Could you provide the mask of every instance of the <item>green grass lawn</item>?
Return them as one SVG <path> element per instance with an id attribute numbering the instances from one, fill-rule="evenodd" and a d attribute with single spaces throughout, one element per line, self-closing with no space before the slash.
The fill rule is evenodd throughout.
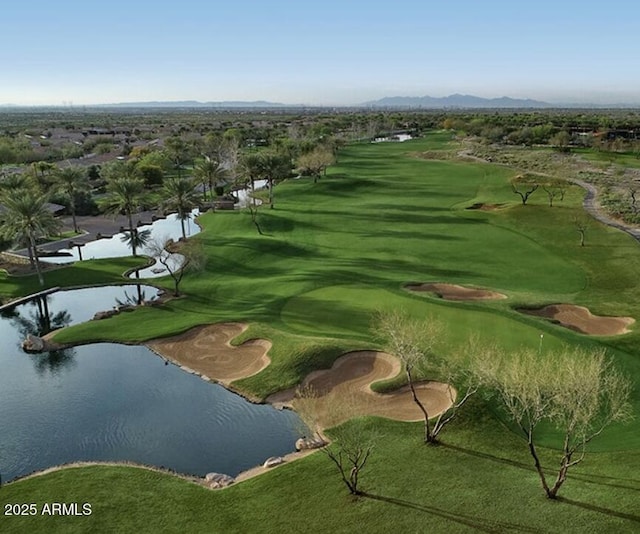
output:
<path id="1" fill-rule="evenodd" d="M 640 519 L 637 508 L 640 478 L 627 467 L 640 463 L 639 452 L 594 454 L 570 476 L 559 502 L 549 502 L 543 495 L 523 443 L 493 419 L 471 419 L 468 415 L 448 432 L 443 446 L 429 447 L 420 442 L 421 425 L 370 418 L 351 423 L 374 428 L 378 436 L 371 462 L 362 475 L 362 487 L 370 496 L 354 499 L 347 494 L 331 462 L 320 452 L 223 491 L 210 491 L 169 475 L 128 467 L 91 467 L 65 470 L 6 486 L 0 492 L 0 502 L 23 503 L 70 502 L 91 503 L 91 517 L 2 517 L 2 532 L 187 532 L 238 533 L 325 532 L 501 532 L 570 533 L 637 532 Z"/>
<path id="2" fill-rule="evenodd" d="M 572 151 L 582 156 L 587 160 L 619 165 L 636 168 L 640 167 L 640 158 L 637 152 L 613 152 L 586 148 L 584 149 L 572 149 Z"/>
<path id="3" fill-rule="evenodd" d="M 188 297 L 101 321 L 74 326 L 55 336 L 60 343 L 105 340 L 135 342 L 180 332 L 196 325 L 227 320 L 251 322 L 252 326 L 240 339 L 265 336 L 274 342 L 271 367 L 235 385 L 258 398 L 298 382 L 311 370 L 326 367 L 345 350 L 375 347 L 370 316 L 377 310 L 403 308 L 413 315 L 438 317 L 448 328 L 436 347 L 443 352 L 459 350 L 472 333 L 508 348 L 537 346 L 544 332 L 544 350 L 565 344 L 604 345 L 630 376 L 640 377 L 639 329 L 618 338 L 592 339 L 515 311 L 516 306 L 565 302 L 587 305 L 594 313 L 640 317 L 640 247 L 629 235 L 594 223 L 587 233 L 587 247 L 581 247 L 572 219 L 581 209 L 582 189 L 570 187 L 563 202 L 549 209 L 543 192 L 536 192 L 525 207 L 507 185 L 512 172 L 500 166 L 419 159 L 413 154 L 446 147 L 450 134 L 438 133 L 421 140 L 403 143 L 353 145 L 341 152 L 338 164 L 315 184 L 309 179 L 291 180 L 275 188 L 275 209 L 261 208 L 259 219 L 266 236 L 259 236 L 245 212 L 208 212 L 198 219 L 204 230 L 198 237 L 209 256 L 205 272 L 186 276 L 182 287 Z M 544 499 L 523 442 L 495 417 L 494 409 L 477 400 L 463 418 L 442 434 L 445 446 L 431 449 L 420 444 L 420 426 L 372 419 L 349 423 L 375 425 L 383 435 L 362 484 L 377 498 L 348 499 L 328 461 L 320 453 L 223 492 L 212 493 L 170 476 L 127 468 L 100 467 L 68 470 L 3 487 L 1 502 L 76 500 L 96 503 L 92 518 L 33 519 L 11 522 L 11 528 L 59 529 L 63 531 L 104 530 L 255 532 L 339 531 L 532 532 L 631 532 L 640 528 L 640 517 L 635 510 L 640 484 L 640 434 L 637 423 L 613 427 L 593 444 L 592 452 L 562 490 L 568 500 L 554 504 Z M 507 300 L 482 303 L 451 303 L 405 291 L 404 283 L 441 281 L 490 288 L 509 295 Z M 91 262 L 45 274 L 49 286 L 112 282 L 139 260 L 126 258 Z M 1 277 L 0 294 L 17 295 L 39 290 L 33 278 Z M 496 211 L 467 210 L 474 203 L 503 204 Z M 636 414 L 640 414 L 640 387 L 636 387 L 633 399 Z M 541 437 L 546 445 L 557 445 L 552 432 Z"/>

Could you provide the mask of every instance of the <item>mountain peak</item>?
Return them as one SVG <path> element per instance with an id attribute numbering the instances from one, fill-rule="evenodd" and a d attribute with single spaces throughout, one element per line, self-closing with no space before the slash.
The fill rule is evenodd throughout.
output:
<path id="1" fill-rule="evenodd" d="M 443 97 L 433 97 L 429 96 L 415 97 L 400 96 L 386 97 L 377 100 L 364 103 L 361 105 L 369 107 L 423 108 L 441 109 L 444 108 L 545 108 L 554 107 L 550 104 L 545 102 L 528 99 L 520 99 L 504 96 L 497 98 L 486 98 L 470 95 L 456 93 Z"/>

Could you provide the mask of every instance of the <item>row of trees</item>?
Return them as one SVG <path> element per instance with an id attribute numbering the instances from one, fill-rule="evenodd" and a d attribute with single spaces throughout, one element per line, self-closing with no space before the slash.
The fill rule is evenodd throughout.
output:
<path id="1" fill-rule="evenodd" d="M 625 422 L 631 417 L 630 399 L 632 384 L 613 364 L 603 350 L 564 349 L 542 352 L 542 345 L 536 350 L 526 348 L 509 352 L 471 340 L 466 347 L 446 356 L 435 351 L 434 346 L 443 333 L 443 326 L 434 320 L 416 320 L 401 312 L 378 314 L 373 329 L 386 350 L 400 359 L 412 397 L 424 417 L 423 441 L 431 446 L 440 442 L 440 434 L 472 396 L 480 392 L 499 401 L 504 413 L 522 433 L 546 497 L 555 500 L 571 469 L 584 460 L 588 444 L 614 422 Z M 357 425 L 343 425 L 338 430 L 336 442 L 323 450 L 337 467 L 346 486 L 352 494 L 361 494 L 358 484 L 359 477 L 374 449 L 376 436 Z M 430 414 L 416 387 L 417 377 L 445 382 L 451 403 L 448 409 L 439 414 Z M 561 441 L 559 466 L 552 479 L 539 454 L 539 433 L 543 425 L 554 428 Z M 301 388 L 294 405 L 309 427 L 319 433 L 318 393 L 308 388 Z M 358 415 L 356 404 L 342 397 L 322 406 L 324 411 L 348 412 L 351 417 Z"/>
<path id="2" fill-rule="evenodd" d="M 628 111 L 621 110 L 617 112 L 603 111 L 592 113 L 573 112 L 560 110 L 532 111 L 525 110 L 516 112 L 502 111 L 495 112 L 479 111 L 448 113 L 441 122 L 442 127 L 484 140 L 486 142 L 513 145 L 549 145 L 566 152 L 571 146 L 591 147 L 604 151 L 616 151 L 629 150 L 639 152 L 640 143 L 636 133 L 638 129 L 637 117 Z"/>
<path id="3" fill-rule="evenodd" d="M 103 167 L 101 173 L 106 195 L 101 201 L 101 208 L 106 213 L 126 215 L 125 239 L 131 248 L 133 257 L 148 242 L 149 231 L 139 231 L 134 223 L 134 214 L 147 205 L 150 190 L 155 190 L 161 199 L 160 207 L 167 211 L 177 212 L 182 228 L 182 236 L 186 238 L 185 223 L 194 208 L 202 204 L 195 186 L 202 184 L 202 202 L 212 201 L 224 191 L 226 187 L 249 182 L 253 193 L 256 180 L 265 180 L 268 186 L 270 208 L 274 207 L 274 187 L 279 180 L 289 177 L 296 163 L 300 172 L 314 176 L 314 181 L 334 160 L 333 153 L 327 147 L 304 145 L 307 152 L 289 146 L 288 150 L 261 150 L 240 156 L 236 139 L 208 136 L 201 158 L 197 159 L 191 173 L 184 168 L 188 147 L 178 138 L 168 141 L 165 150 L 141 152 L 129 161 L 115 161 Z M 35 162 L 24 174 L 11 174 L 0 180 L 0 202 L 4 207 L 3 224 L 0 236 L 6 240 L 26 245 L 32 266 L 38 274 L 40 284 L 44 284 L 36 245 L 40 239 L 57 233 L 62 225 L 47 206 L 53 196 L 64 199 L 72 219 L 73 230 L 78 233 L 76 201 L 83 195 L 90 195 L 92 185 L 87 170 L 77 166 L 57 167 L 47 162 Z M 256 228 L 262 233 L 257 218 L 257 204 L 253 194 L 249 209 Z M 175 171 L 165 179 L 163 167 L 168 165 Z M 291 156 L 301 151 L 297 163 Z"/>
<path id="4" fill-rule="evenodd" d="M 551 177 L 527 173 L 519 175 L 512 179 L 510 183 L 513 193 L 519 196 L 523 206 L 526 205 L 531 195 L 539 189 L 543 190 L 547 196 L 550 208 L 552 207 L 555 200 L 563 201 L 567 189 L 569 185 L 567 181 Z"/>

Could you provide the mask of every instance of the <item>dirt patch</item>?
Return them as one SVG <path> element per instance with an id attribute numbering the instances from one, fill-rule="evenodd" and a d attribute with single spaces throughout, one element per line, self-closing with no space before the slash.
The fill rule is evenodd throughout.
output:
<path id="1" fill-rule="evenodd" d="M 528 309 L 520 308 L 518 311 L 526 314 L 546 318 L 558 323 L 565 327 L 578 332 L 589 335 L 608 336 L 624 334 L 630 332 L 627 327 L 635 322 L 635 319 L 628 317 L 619 317 L 601 316 L 593 315 L 588 308 L 569 304 L 554 304 L 538 309 Z"/>
<path id="2" fill-rule="evenodd" d="M 213 379 L 225 385 L 237 380 L 251 376 L 259 372 L 269 365 L 271 359 L 266 355 L 272 344 L 268 341 L 260 339 L 250 340 L 236 347 L 230 345 L 230 341 L 246 330 L 248 325 L 240 323 L 220 323 L 194 328 L 178 336 L 153 340 L 147 343 L 150 348 L 164 357 L 203 376 Z"/>
<path id="3" fill-rule="evenodd" d="M 429 292 L 434 293 L 441 298 L 448 300 L 458 301 L 493 300 L 504 299 L 508 297 L 500 293 L 484 289 L 466 287 L 447 283 L 412 283 L 405 286 L 409 291 L 420 292 Z"/>
<path id="4" fill-rule="evenodd" d="M 418 421 L 423 419 L 423 415 L 413 400 L 408 385 L 391 393 L 379 394 L 370 389 L 372 383 L 397 376 L 402 370 L 400 360 L 386 353 L 373 351 L 357 351 L 343 355 L 335 361 L 331 369 L 315 371 L 309 374 L 302 382 L 302 386 L 309 386 L 318 396 L 320 426 L 324 428 L 338 424 L 343 421 L 335 419 L 331 413 L 324 409 L 323 404 L 330 404 L 330 397 L 348 395 L 354 406 L 355 415 L 374 415 L 402 421 Z M 455 398 L 456 391 L 443 383 L 429 381 L 416 384 L 417 395 L 426 407 L 430 417 L 436 416 L 448 409 Z M 277 405 L 291 406 L 295 390 L 291 389 L 273 395 L 267 398 L 268 402 Z"/>

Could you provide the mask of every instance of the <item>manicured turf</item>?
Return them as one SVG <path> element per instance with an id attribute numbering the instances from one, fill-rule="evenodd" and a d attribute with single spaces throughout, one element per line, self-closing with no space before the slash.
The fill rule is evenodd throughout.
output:
<path id="1" fill-rule="evenodd" d="M 592 339 L 514 311 L 515 306 L 567 302 L 589 306 L 594 313 L 640 317 L 640 246 L 626 234 L 594 223 L 587 233 L 587 247 L 581 247 L 572 219 L 581 209 L 582 190 L 570 187 L 563 202 L 550 209 L 542 192 L 536 192 L 525 207 L 509 189 L 510 170 L 490 165 L 422 160 L 415 155 L 447 146 L 448 134 L 439 133 L 420 141 L 398 144 L 354 145 L 342 151 L 338 164 L 315 185 L 308 179 L 292 180 L 275 188 L 276 209 L 262 208 L 259 218 L 267 236 L 259 236 L 246 213 L 206 213 L 199 220 L 205 230 L 195 238 L 203 242 L 209 258 L 206 272 L 185 277 L 183 288 L 188 296 L 156 309 L 143 309 L 96 323 L 82 324 L 57 334 L 57 341 L 115 340 L 133 342 L 180 332 L 194 325 L 225 320 L 244 320 L 254 325 L 241 339 L 261 336 L 273 339 L 272 365 L 258 375 L 236 384 L 259 397 L 295 384 L 314 368 L 326 367 L 345 350 L 376 346 L 370 327 L 373 311 L 402 307 L 415 316 L 433 315 L 448 325 L 437 350 L 458 350 L 471 333 L 509 348 L 524 345 L 537 347 L 544 332 L 544 351 L 562 343 L 594 345 L 602 343 L 631 376 L 640 377 L 639 329 L 621 338 Z M 327 460 L 319 454 L 216 495 L 164 475 L 122 468 L 94 468 L 62 472 L 2 488 L 2 499 L 73 500 L 95 502 L 96 512 L 90 519 L 36 521 L 22 525 L 55 526 L 68 532 L 92 525 L 101 532 L 111 524 L 126 530 L 213 531 L 295 532 L 310 528 L 321 531 L 432 531 L 630 532 L 640 524 L 634 508 L 640 486 L 640 434 L 637 423 L 613 427 L 592 444 L 594 452 L 563 492 L 572 502 L 546 503 L 521 439 L 500 424 L 491 407 L 477 400 L 462 420 L 443 433 L 445 443 L 456 447 L 427 448 L 420 444 L 420 426 L 368 419 L 384 436 L 376 447 L 376 456 L 365 477 L 365 489 L 385 499 L 349 500 Z M 449 303 L 403 290 L 404 282 L 439 281 L 483 286 L 509 295 L 509 300 L 482 303 Z M 73 280 L 63 270 L 46 275 L 50 285 L 77 285 L 76 278 L 110 281 L 132 260 L 121 259 L 74 267 Z M 0 292 L 15 295 L 37 289 L 32 281 L 2 278 Z M 503 210 L 489 211 L 464 209 L 476 203 L 504 204 Z M 640 414 L 640 389 L 634 391 L 635 414 Z M 541 436 L 546 444 L 556 444 L 552 433 Z"/>
<path id="2" fill-rule="evenodd" d="M 628 167 L 640 168 L 640 157 L 638 152 L 624 152 L 600 151 L 596 149 L 573 149 L 572 151 L 581 155 L 586 159 L 593 161 L 597 161 L 610 164 L 616 164 Z"/>
<path id="3" fill-rule="evenodd" d="M 332 465 L 321 452 L 231 488 L 215 493 L 170 476 L 133 468 L 117 467 L 93 467 L 63 471 L 5 486 L 0 492 L 0 503 L 76 502 L 92 504 L 91 517 L 2 517 L 2 532 L 187 532 L 236 533 L 359 532 L 438 532 L 627 533 L 636 532 L 640 521 L 637 508 L 640 480 L 627 466 L 640 464 L 639 452 L 590 456 L 585 464 L 576 470 L 563 490 L 564 500 L 552 503 L 544 498 L 526 452 L 517 438 L 494 420 L 463 420 L 447 433 L 446 446 L 428 447 L 420 442 L 421 426 L 372 418 L 350 424 L 365 424 L 376 429 L 378 439 L 372 459 L 362 476 L 362 489 L 372 496 L 355 499 L 349 497 Z"/>

